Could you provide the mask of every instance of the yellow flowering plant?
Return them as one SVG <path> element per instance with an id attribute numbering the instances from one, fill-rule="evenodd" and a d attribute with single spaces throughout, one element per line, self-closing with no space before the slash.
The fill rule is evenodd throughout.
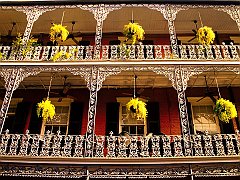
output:
<path id="1" fill-rule="evenodd" d="M 126 37 L 126 41 L 127 43 L 130 39 L 132 43 L 131 43 L 132 45 L 137 44 L 135 43 L 139 40 L 143 40 L 144 38 L 145 31 L 144 30 L 140 24 L 136 23 L 129 22 L 129 24 L 125 25 L 124 24 L 123 33 Z"/>
<path id="2" fill-rule="evenodd" d="M 126 58 L 129 58 L 130 54 L 130 48 L 128 47 L 127 46 L 125 43 L 123 43 L 119 45 L 118 46 L 117 52 L 119 57 L 120 56 L 122 52 L 123 53 L 126 55 Z"/>
<path id="3" fill-rule="evenodd" d="M 71 53 L 62 51 L 57 52 L 54 56 L 53 56 L 51 60 L 55 62 L 56 61 L 60 59 L 60 58 L 64 58 L 68 59 L 73 55 Z"/>
<path id="4" fill-rule="evenodd" d="M 67 38 L 69 34 L 69 32 L 66 28 L 66 26 L 62 26 L 61 24 L 54 24 L 54 22 L 50 29 L 49 36 L 50 34 L 50 40 L 53 42 L 58 40 L 63 41 L 65 41 Z"/>
<path id="5" fill-rule="evenodd" d="M 203 45 L 203 46 L 212 44 L 215 38 L 215 34 L 212 29 L 213 28 L 206 26 L 202 26 L 204 27 L 199 28 L 197 32 L 197 39 L 199 43 Z"/>
<path id="6" fill-rule="evenodd" d="M 29 51 L 31 51 L 31 47 L 35 45 L 37 45 L 37 40 L 35 39 L 31 36 L 25 45 L 23 42 L 23 38 L 22 34 L 19 33 L 17 37 L 16 36 L 16 40 L 13 41 L 12 46 L 12 51 L 16 52 L 17 53 L 22 52 L 20 53 L 24 56 L 22 57 L 25 57 Z"/>
<path id="7" fill-rule="evenodd" d="M 132 98 L 126 105 L 126 107 L 128 115 L 129 115 L 135 118 L 139 119 L 143 119 L 145 120 L 147 116 L 147 114 L 146 103 L 142 101 L 137 98 Z"/>
<path id="8" fill-rule="evenodd" d="M 38 117 L 42 117 L 43 121 L 52 120 L 55 114 L 55 107 L 52 103 L 51 105 L 51 101 L 49 99 L 48 97 L 45 101 L 43 99 L 42 102 L 38 103 L 37 106 L 37 113 Z"/>
<path id="9" fill-rule="evenodd" d="M 219 119 L 220 120 L 224 122 L 229 123 L 229 120 L 233 118 L 237 117 L 237 113 L 236 108 L 234 104 L 228 100 L 226 100 L 222 98 L 221 98 L 217 100 L 216 105 L 214 109 L 214 111 L 217 115 Z"/>

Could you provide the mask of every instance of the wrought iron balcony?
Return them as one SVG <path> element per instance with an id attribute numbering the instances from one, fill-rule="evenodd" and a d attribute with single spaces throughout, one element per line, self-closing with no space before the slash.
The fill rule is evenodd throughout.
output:
<path id="1" fill-rule="evenodd" d="M 143 159 L 151 158 L 158 159 L 171 157 L 176 158 L 184 157 L 183 139 L 181 135 L 172 135 L 170 136 L 166 135 L 140 136 L 114 136 L 111 132 L 109 136 L 95 136 L 94 141 L 94 151 L 93 158 L 110 159 L 115 159 L 134 158 Z M 43 157 L 62 158 L 67 157 L 71 158 L 76 157 L 81 158 L 85 158 L 85 148 L 87 143 L 84 135 L 60 135 L 60 131 L 58 134 L 51 134 L 49 130 L 43 137 L 38 134 L 9 134 L 8 131 L 6 133 L 1 135 L 0 152 L 0 157 L 32 157 L 39 158 Z M 240 135 L 238 131 L 236 134 L 222 134 L 210 135 L 206 133 L 202 135 L 191 135 L 192 157 L 219 157 L 240 156 Z"/>
<path id="2" fill-rule="evenodd" d="M 178 56 L 172 53 L 170 45 L 129 45 L 125 46 L 115 45 L 102 45 L 100 52 L 100 58 L 96 58 L 94 54 L 95 48 L 94 46 L 39 46 L 31 47 L 31 50 L 23 57 L 21 54 L 21 50 L 17 51 L 12 51 L 12 46 L 0 46 L 0 51 L 2 54 L 1 61 L 7 62 L 12 61 L 51 61 L 54 56 L 61 51 L 63 55 L 67 52 L 72 54 L 67 57 L 62 56 L 56 61 L 67 61 L 68 63 L 72 61 L 88 61 L 92 60 L 96 61 L 101 60 L 101 62 L 106 61 L 129 60 L 135 60 L 140 62 L 146 60 L 158 60 L 156 61 L 168 60 L 204 61 L 208 60 L 219 61 L 223 60 L 228 61 L 238 61 L 240 56 L 240 45 L 224 45 L 212 45 L 205 47 L 201 45 L 178 45 L 177 49 L 178 51 Z"/>

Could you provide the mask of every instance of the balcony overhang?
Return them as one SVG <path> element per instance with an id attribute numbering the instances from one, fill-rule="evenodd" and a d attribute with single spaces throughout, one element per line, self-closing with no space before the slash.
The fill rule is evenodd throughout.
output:
<path id="1" fill-rule="evenodd" d="M 160 0 L 110 0 L 112 1 L 106 0 L 57 0 L 59 1 L 51 0 L 39 0 L 33 1 L 27 0 L 23 1 L 7 0 L 3 0 L 0 4 L 3 5 L 49 5 L 71 4 L 102 4 L 100 3 L 109 4 L 119 4 L 123 3 L 130 4 L 142 4 L 146 3 L 149 4 L 153 3 L 160 4 L 166 3 L 173 4 L 219 4 L 225 5 L 230 4 L 240 4 L 239 0 L 213 0 L 209 1 L 201 0 L 189 0 L 191 1 L 185 0 L 170 0 L 166 1 Z"/>
<path id="2" fill-rule="evenodd" d="M 158 165 L 173 164 L 171 165 L 178 164 L 200 164 L 219 163 L 223 162 L 228 163 L 240 163 L 240 156 L 238 155 L 234 155 L 230 156 L 208 156 L 200 157 L 202 156 L 196 157 L 198 156 L 190 157 L 167 157 L 155 158 L 151 157 L 143 158 L 85 158 L 87 157 L 82 158 L 72 157 L 74 158 L 64 157 L 45 157 L 37 156 L 39 157 L 27 156 L 29 157 L 23 156 L 25 157 L 17 156 L 0 156 L 0 162 L 3 163 L 17 163 L 40 164 L 57 164 L 62 165 L 60 164 L 82 165 L 110 165 L 108 164 L 115 165 Z"/>

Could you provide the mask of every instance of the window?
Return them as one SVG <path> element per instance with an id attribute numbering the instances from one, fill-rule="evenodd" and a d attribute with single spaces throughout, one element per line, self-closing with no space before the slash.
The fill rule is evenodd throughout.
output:
<path id="1" fill-rule="evenodd" d="M 11 134 L 12 132 L 16 117 L 15 118 L 18 103 L 22 102 L 23 98 L 12 98 L 9 106 L 6 118 L 4 124 L 3 130 L 2 132 L 6 131 L 8 129 L 10 132 Z M 0 102 L 0 106 L 2 107 L 2 102 Z"/>
<path id="2" fill-rule="evenodd" d="M 52 133 L 56 134 L 59 129 L 62 135 L 63 134 L 67 135 L 68 133 L 69 122 L 70 112 L 70 105 L 73 100 L 68 98 L 63 98 L 61 102 L 58 102 L 58 98 L 54 98 L 50 99 L 50 100 L 55 107 L 55 112 L 56 112 L 55 116 L 52 121 L 43 122 L 42 125 L 41 132 L 41 136 L 49 130 Z"/>
<path id="3" fill-rule="evenodd" d="M 197 101 L 201 98 L 197 97 L 190 97 L 192 98 L 188 98 L 188 100 L 191 104 L 192 114 L 193 123 L 194 127 L 194 132 L 198 134 L 200 134 L 207 130 L 210 133 L 208 134 L 213 134 L 220 133 L 220 130 L 218 118 L 214 115 L 213 111 L 214 107 L 214 103 L 212 101 L 209 97 L 205 97 L 205 98 L 199 101 Z"/>
<path id="4" fill-rule="evenodd" d="M 120 104 L 119 113 L 119 133 L 123 132 L 121 131 L 125 131 L 127 132 L 131 135 L 146 135 L 147 129 L 147 122 L 142 119 L 133 119 L 129 117 L 127 117 L 126 105 L 127 103 L 131 98 L 129 97 L 119 97 L 118 99 L 117 97 L 117 102 L 121 103 Z M 140 99 L 145 102 L 146 102 L 146 100 L 141 98 Z"/>

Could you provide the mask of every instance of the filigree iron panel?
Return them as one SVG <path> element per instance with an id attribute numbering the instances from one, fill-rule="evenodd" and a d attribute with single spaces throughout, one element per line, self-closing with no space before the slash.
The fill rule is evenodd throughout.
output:
<path id="1" fill-rule="evenodd" d="M 93 13 L 94 17 L 97 22 L 96 26 L 95 43 L 94 59 L 100 59 L 100 55 L 101 45 L 102 35 L 103 21 L 106 19 L 109 12 L 120 9 L 123 7 L 120 5 L 102 4 L 96 4 L 94 5 L 86 5 L 80 6 L 81 9 L 86 10 L 87 10 Z"/>
<path id="2" fill-rule="evenodd" d="M 25 13 L 27 17 L 27 27 L 26 25 L 25 31 L 23 37 L 23 43 L 26 43 L 29 39 L 34 22 L 45 12 L 54 10 L 56 8 L 52 7 L 36 6 L 18 6 L 14 8 L 15 10 L 20 11 Z"/>
<path id="3" fill-rule="evenodd" d="M 181 164 L 179 165 L 156 165 L 152 168 L 143 165 L 141 166 L 133 166 L 135 165 L 128 166 L 124 165 L 124 166 L 96 166 L 87 165 L 89 166 L 67 165 L 44 165 L 40 164 L 36 165 L 32 164 L 26 164 L 0 163 L 0 176 L 13 176 L 36 177 L 43 177 L 66 178 L 108 178 L 130 178 L 128 179 L 137 178 L 182 178 L 190 176 L 201 177 L 239 176 L 240 176 L 240 168 L 239 163 L 234 163 L 202 164 L 194 164 L 190 166 Z"/>
<path id="4" fill-rule="evenodd" d="M 2 130 L 5 120 L 12 97 L 13 91 L 17 89 L 21 81 L 25 78 L 31 75 L 35 75 L 39 73 L 40 72 L 39 69 L 29 68 L 25 67 L 25 68 L 18 67 L 12 68 L 7 68 L 3 67 L 1 68 L 0 69 L 0 76 L 2 76 L 3 77 L 5 81 L 5 85 L 6 91 L 4 99 L 2 105 L 0 113 L 0 135 L 2 132 Z"/>
<path id="5" fill-rule="evenodd" d="M 14 176 L 33 177 L 52 177 L 57 178 L 55 177 L 62 178 L 81 178 L 87 175 L 86 171 L 87 171 L 85 167 L 66 166 L 58 165 L 46 165 L 20 164 L 3 164 L 3 162 L 0 166 L 0 176 Z"/>

